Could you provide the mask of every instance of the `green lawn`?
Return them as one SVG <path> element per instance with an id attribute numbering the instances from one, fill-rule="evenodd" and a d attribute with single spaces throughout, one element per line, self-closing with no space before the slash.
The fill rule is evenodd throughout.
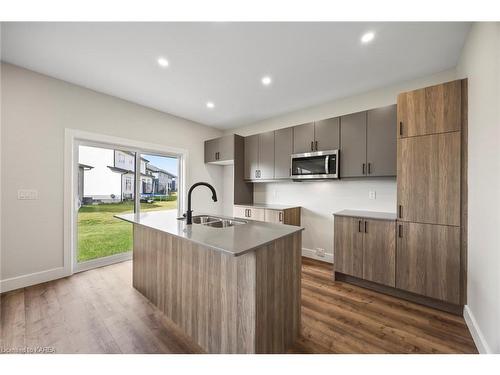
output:
<path id="1" fill-rule="evenodd" d="M 124 202 L 122 203 L 116 203 L 82 206 L 78 213 L 78 260 L 79 262 L 107 256 L 132 250 L 132 224 L 115 218 L 113 216 L 120 213 L 133 212 L 133 202 Z M 167 210 L 177 208 L 177 200 L 171 200 L 169 201 L 156 201 L 152 203 L 141 203 L 141 211 Z"/>

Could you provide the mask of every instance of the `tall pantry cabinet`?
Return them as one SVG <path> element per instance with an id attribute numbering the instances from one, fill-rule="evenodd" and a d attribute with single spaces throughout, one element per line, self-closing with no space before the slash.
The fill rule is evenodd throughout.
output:
<path id="1" fill-rule="evenodd" d="M 397 153 L 397 204 L 398 226 L 396 278 L 396 288 L 457 305 L 465 305 L 466 236 L 467 142 L 467 80 L 459 80 L 400 94 L 397 103 L 398 130 Z"/>

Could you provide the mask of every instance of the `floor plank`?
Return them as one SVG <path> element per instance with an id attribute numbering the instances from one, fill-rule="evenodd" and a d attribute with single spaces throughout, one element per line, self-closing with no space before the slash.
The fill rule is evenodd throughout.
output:
<path id="1" fill-rule="evenodd" d="M 63 353 L 203 353 L 202 349 L 167 319 L 145 298 L 132 287 L 132 263 L 129 261 L 76 274 L 70 277 L 2 294 L 0 298 L 0 353 L 12 350 L 21 352 L 27 348 Z M 463 318 L 345 283 L 332 281 L 332 265 L 303 257 L 302 278 L 302 335 L 288 353 L 478 353 Z"/>

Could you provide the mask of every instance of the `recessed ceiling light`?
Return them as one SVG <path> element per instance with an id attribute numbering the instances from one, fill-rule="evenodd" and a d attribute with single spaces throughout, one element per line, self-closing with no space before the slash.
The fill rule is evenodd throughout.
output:
<path id="1" fill-rule="evenodd" d="M 163 57 L 159 57 L 157 60 L 157 61 L 159 65 L 159 66 L 164 67 L 168 67 L 169 63 L 167 59 Z"/>
<path id="2" fill-rule="evenodd" d="M 371 42 L 374 38 L 375 35 L 374 32 L 368 32 L 364 34 L 363 35 L 361 38 L 361 42 L 363 43 L 367 43 Z"/>
<path id="3" fill-rule="evenodd" d="M 262 77 L 261 81 L 264 86 L 269 86 L 272 82 L 272 80 L 270 76 L 266 76 Z"/>
<path id="4" fill-rule="evenodd" d="M 213 102 L 210 101 L 206 103 L 206 107 L 210 109 L 213 109 L 215 106 Z"/>

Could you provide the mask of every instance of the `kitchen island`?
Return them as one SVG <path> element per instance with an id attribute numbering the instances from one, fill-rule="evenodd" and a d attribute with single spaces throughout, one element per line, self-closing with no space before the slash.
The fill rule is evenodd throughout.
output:
<path id="1" fill-rule="evenodd" d="M 134 223 L 133 274 L 133 286 L 155 305 L 208 353 L 284 353 L 298 337 L 300 328 L 301 248 L 301 227 L 247 220 L 243 223 L 226 227 L 216 227 L 203 224 L 187 225 L 184 220 L 177 220 L 176 210 L 119 215 L 115 217 Z"/>

